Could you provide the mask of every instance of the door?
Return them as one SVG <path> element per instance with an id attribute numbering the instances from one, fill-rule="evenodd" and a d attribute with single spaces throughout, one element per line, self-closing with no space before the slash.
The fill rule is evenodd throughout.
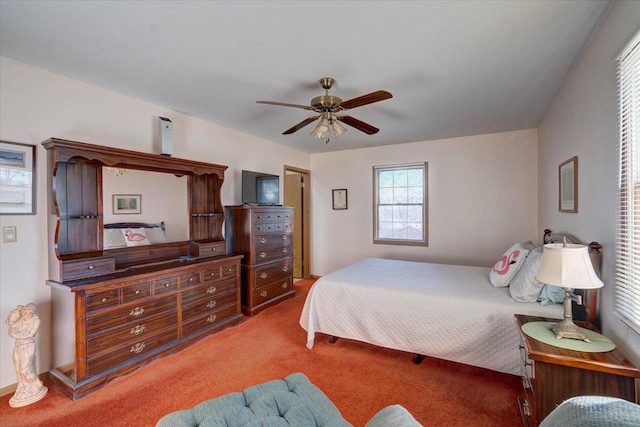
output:
<path id="1" fill-rule="evenodd" d="M 294 224 L 293 247 L 294 262 L 293 267 L 293 278 L 305 278 L 310 277 L 310 192 L 309 184 L 310 180 L 310 172 L 306 170 L 285 166 L 284 195 L 284 205 L 294 207 Z"/>

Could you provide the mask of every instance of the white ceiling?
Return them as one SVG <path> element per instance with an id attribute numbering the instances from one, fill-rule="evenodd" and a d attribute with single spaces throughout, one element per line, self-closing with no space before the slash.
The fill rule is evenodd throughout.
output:
<path id="1" fill-rule="evenodd" d="M 245 1 L 0 1 L 0 56 L 58 73 L 303 151 L 313 153 L 532 128 L 543 118 L 554 96 L 611 5 L 606 1 Z M 310 99 L 324 93 L 317 80 L 328 75 L 338 81 L 330 93 L 345 100 L 384 88 L 394 96 L 389 100 L 349 110 L 349 114 L 382 130 L 371 137 L 353 128 L 328 145 L 310 135 L 312 124 L 289 136 L 281 133 L 309 116 L 308 110 L 257 104 L 257 99 L 308 105 Z"/>

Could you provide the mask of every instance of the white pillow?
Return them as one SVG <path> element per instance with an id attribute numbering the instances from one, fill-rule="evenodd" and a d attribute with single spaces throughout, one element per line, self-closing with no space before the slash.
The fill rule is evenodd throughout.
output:
<path id="1" fill-rule="evenodd" d="M 524 262 L 529 251 L 520 243 L 516 243 L 505 252 L 504 254 L 493 267 L 489 275 L 490 283 L 495 287 L 507 287 L 512 279 Z"/>
<path id="2" fill-rule="evenodd" d="M 123 234 L 120 229 L 103 229 L 103 249 L 109 249 L 123 247 L 127 247 L 126 242 Z"/>
<path id="3" fill-rule="evenodd" d="M 148 239 L 144 228 L 126 228 L 121 230 L 124 237 L 125 241 L 127 247 L 149 245 L 150 243 Z"/>
<path id="4" fill-rule="evenodd" d="M 153 244 L 166 243 L 167 241 L 164 231 L 159 227 L 155 227 L 151 228 L 145 229 L 146 233 L 146 235 L 150 243 Z"/>
<path id="5" fill-rule="evenodd" d="M 539 271 L 542 263 L 542 248 L 538 248 L 529 252 L 524 263 L 511 282 L 509 287 L 510 295 L 515 301 L 522 302 L 536 302 L 544 284 L 536 280 L 535 278 Z"/>

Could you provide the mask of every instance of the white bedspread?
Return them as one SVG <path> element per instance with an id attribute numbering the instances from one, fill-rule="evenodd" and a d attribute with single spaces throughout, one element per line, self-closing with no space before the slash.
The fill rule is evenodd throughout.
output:
<path id="1" fill-rule="evenodd" d="M 525 314 L 562 318 L 562 305 L 543 306 L 538 303 L 518 303 L 510 297 L 508 288 L 493 288 L 488 281 L 489 268 L 447 265 L 368 258 L 324 276 L 313 285 L 307 297 L 299 322 L 307 332 L 307 347 L 312 349 L 316 332 L 365 342 L 385 347 L 481 367 L 510 374 L 521 375 L 518 331 L 513 314 Z"/>

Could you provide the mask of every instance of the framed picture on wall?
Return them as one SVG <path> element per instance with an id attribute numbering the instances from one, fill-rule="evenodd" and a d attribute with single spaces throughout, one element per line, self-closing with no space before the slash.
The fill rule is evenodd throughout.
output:
<path id="1" fill-rule="evenodd" d="M 5 215 L 32 215 L 36 213 L 36 171 L 35 166 L 36 146 L 5 141 L 0 141 L 0 214 Z"/>
<path id="2" fill-rule="evenodd" d="M 347 210 L 347 189 L 333 189 L 332 192 L 332 201 L 334 210 Z"/>
<path id="3" fill-rule="evenodd" d="M 141 195 L 121 194 L 113 194 L 113 214 L 141 214 Z"/>
<path id="4" fill-rule="evenodd" d="M 575 156 L 559 165 L 559 212 L 578 213 L 578 157 Z"/>

